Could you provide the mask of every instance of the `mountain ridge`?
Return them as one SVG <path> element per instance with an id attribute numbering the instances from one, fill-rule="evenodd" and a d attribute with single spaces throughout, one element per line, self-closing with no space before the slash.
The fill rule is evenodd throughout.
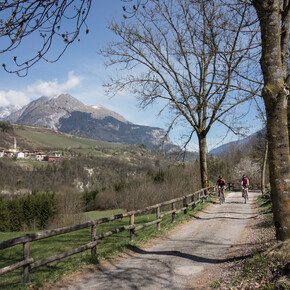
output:
<path id="1" fill-rule="evenodd" d="M 163 140 L 166 134 L 165 130 L 157 127 L 152 127 L 134 124 L 125 119 L 123 116 L 100 105 L 86 105 L 75 98 L 68 94 L 61 94 L 58 96 L 50 98 L 43 96 L 36 100 L 32 101 L 27 105 L 3 118 L 0 115 L 0 120 L 15 123 L 35 126 L 40 127 L 47 127 L 59 132 L 91 138 L 97 140 L 102 140 L 112 142 L 119 142 L 127 144 L 143 144 L 150 149 L 163 149 L 164 151 L 177 150 L 179 147 L 173 144 L 169 139 Z"/>

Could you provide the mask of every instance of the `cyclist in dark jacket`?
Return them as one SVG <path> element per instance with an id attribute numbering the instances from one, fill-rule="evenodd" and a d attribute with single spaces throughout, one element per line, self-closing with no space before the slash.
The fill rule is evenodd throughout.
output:
<path id="1" fill-rule="evenodd" d="M 219 190 L 221 187 L 221 191 L 223 195 L 223 199 L 225 199 L 224 191 L 226 188 L 226 183 L 225 179 L 221 176 L 219 176 L 219 178 L 216 183 L 217 190 Z"/>

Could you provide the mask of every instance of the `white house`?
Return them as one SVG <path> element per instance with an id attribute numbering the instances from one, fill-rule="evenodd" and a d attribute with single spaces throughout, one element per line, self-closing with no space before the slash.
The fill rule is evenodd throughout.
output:
<path id="1" fill-rule="evenodd" d="M 22 152 L 17 152 L 16 154 L 16 158 L 19 159 L 24 159 L 25 158 L 25 154 Z"/>

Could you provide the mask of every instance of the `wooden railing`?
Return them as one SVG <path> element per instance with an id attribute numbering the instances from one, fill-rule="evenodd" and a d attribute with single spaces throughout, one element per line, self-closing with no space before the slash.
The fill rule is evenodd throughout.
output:
<path id="1" fill-rule="evenodd" d="M 19 262 L 0 269 L 0 275 L 13 271 L 23 266 L 24 279 L 24 283 L 30 283 L 30 271 L 33 269 L 64 258 L 90 249 L 92 256 L 96 255 L 96 246 L 99 240 L 108 237 L 112 235 L 126 230 L 130 231 L 130 240 L 133 241 L 135 232 L 149 226 L 156 224 L 157 226 L 157 230 L 161 230 L 161 222 L 164 217 L 171 214 L 172 216 L 172 222 L 174 222 L 177 214 L 181 212 L 187 213 L 187 210 L 192 206 L 192 210 L 196 204 L 204 201 L 214 189 L 214 187 L 207 187 L 191 194 L 150 206 L 143 209 L 128 212 L 96 220 L 89 221 L 78 225 L 40 232 L 0 242 L 0 250 L 15 246 L 23 243 L 23 260 Z M 36 261 L 31 257 L 30 250 L 30 243 L 39 240 L 80 230 L 91 226 L 91 242 L 74 249 L 52 256 Z M 102 234 L 96 235 L 96 227 L 97 225 L 115 220 L 124 218 L 125 217 L 130 217 L 130 224 L 114 229 Z M 156 210 L 156 220 L 137 226 L 135 225 L 134 221 L 136 215 L 140 215 L 146 212 L 152 212 L 152 210 Z M 164 211 L 161 215 L 161 207 L 170 206 L 171 204 L 170 210 Z M 176 210 L 176 203 L 182 201 L 182 207 Z"/>
<path id="2" fill-rule="evenodd" d="M 227 189 L 230 190 L 241 190 L 241 183 L 237 183 L 229 182 L 227 184 Z M 252 190 L 260 190 L 261 188 L 260 184 L 250 184 L 249 189 Z"/>

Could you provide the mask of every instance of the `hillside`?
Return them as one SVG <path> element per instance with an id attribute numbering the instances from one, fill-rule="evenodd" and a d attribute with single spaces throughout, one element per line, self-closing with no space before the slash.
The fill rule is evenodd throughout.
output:
<path id="1" fill-rule="evenodd" d="M 51 190 L 56 191 L 65 186 L 70 186 L 76 188 L 81 191 L 91 190 L 97 187 L 100 188 L 132 178 L 136 178 L 172 165 L 177 163 L 176 157 L 167 155 L 159 151 L 150 150 L 141 145 L 127 145 L 109 142 L 100 141 L 82 137 L 74 136 L 58 132 L 45 128 L 34 127 L 25 125 L 9 124 L 0 122 L 0 148 L 8 149 L 13 148 L 15 138 L 19 150 L 31 150 L 35 149 L 44 151 L 48 155 L 53 151 L 59 151 L 63 157 L 59 162 L 53 163 L 28 159 L 20 160 L 13 160 L 7 157 L 0 158 L 0 185 L 2 193 L 6 193 L 25 192 L 33 190 Z"/>
<path id="2" fill-rule="evenodd" d="M 265 130 L 261 130 L 249 136 L 244 138 L 237 141 L 230 142 L 215 148 L 210 151 L 209 154 L 211 154 L 217 157 L 230 151 L 234 150 L 238 150 L 242 152 L 248 152 L 252 149 L 252 144 L 263 138 L 266 133 Z"/>

